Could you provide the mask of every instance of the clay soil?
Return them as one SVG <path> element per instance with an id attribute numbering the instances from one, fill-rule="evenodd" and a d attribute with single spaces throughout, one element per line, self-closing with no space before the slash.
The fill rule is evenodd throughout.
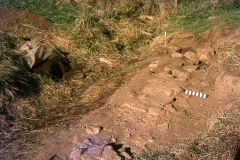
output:
<path id="1" fill-rule="evenodd" d="M 21 133 L 6 144 L 0 149 L 0 158 L 5 159 L 70 159 L 70 154 L 72 158 L 82 155 L 74 155 L 73 150 L 87 139 L 98 146 L 110 144 L 118 154 L 118 156 L 126 158 L 125 153 L 133 157 L 146 152 L 158 151 L 167 146 L 171 146 L 179 142 L 183 142 L 194 135 L 206 133 L 211 128 L 213 123 L 212 119 L 219 113 L 223 111 L 228 110 L 236 113 L 240 112 L 239 106 L 235 102 L 239 100 L 240 90 L 239 86 L 240 82 L 239 74 L 236 74 L 236 70 L 227 72 L 224 67 L 224 62 L 225 56 L 223 51 L 224 45 L 228 39 L 240 39 L 240 33 L 233 31 L 229 31 L 222 28 L 219 28 L 212 31 L 207 34 L 203 34 L 200 40 L 173 40 L 165 47 L 156 47 L 150 50 L 146 53 L 150 58 L 140 61 L 130 70 L 120 72 L 111 78 L 107 79 L 100 79 L 103 74 L 111 75 L 118 66 L 110 67 L 106 64 L 98 62 L 91 66 L 88 64 L 80 65 L 74 64 L 67 59 L 54 59 L 34 69 L 34 72 L 45 74 L 54 79 L 65 79 L 65 81 L 77 81 L 76 85 L 82 85 L 90 74 L 98 75 L 91 80 L 99 80 L 93 85 L 90 83 L 87 84 L 83 93 L 74 107 L 66 108 L 64 114 L 58 117 L 46 119 L 51 125 L 42 125 L 27 132 Z M 0 9 L 0 15 L 16 23 L 27 23 L 21 15 L 19 19 L 9 17 L 9 13 L 18 12 L 8 8 Z M 200 57 L 188 57 L 183 55 L 190 51 L 197 54 L 199 48 L 202 48 L 211 50 L 205 60 Z M 100 134 L 92 135 L 87 133 L 86 128 L 89 125 L 99 126 L 101 130 Z M 52 23 L 47 20 L 43 20 L 41 26 L 39 22 L 35 27 L 48 30 Z M 186 94 L 186 90 L 190 90 L 196 92 L 206 94 L 207 98 Z M 22 11 L 18 13 L 34 16 L 35 21 L 38 16 L 27 11 Z M 11 28 L 0 28 L 11 33 L 16 33 L 12 28 L 15 26 L 6 26 Z M 83 156 L 88 156 L 89 152 L 85 152 Z M 34 38 L 35 33 L 27 38 Z M 36 121 L 41 120 L 36 117 Z"/>

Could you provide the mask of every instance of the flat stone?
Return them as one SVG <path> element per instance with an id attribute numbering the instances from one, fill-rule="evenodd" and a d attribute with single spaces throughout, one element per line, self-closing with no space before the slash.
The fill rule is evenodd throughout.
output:
<path id="1" fill-rule="evenodd" d="M 90 139 L 85 139 L 85 140 L 78 144 L 73 150 L 70 155 L 70 159 L 73 160 L 82 160 L 97 159 L 97 157 L 100 157 L 104 147 L 105 146 L 107 145 L 104 143 L 97 143 L 93 141 Z"/>
<path id="2" fill-rule="evenodd" d="M 164 114 L 166 112 L 160 108 L 156 107 L 150 107 L 148 110 L 147 114 L 149 114 L 157 116 L 160 114 Z"/>
<path id="3" fill-rule="evenodd" d="M 152 106 L 160 107 L 164 105 L 173 101 L 173 98 L 171 97 L 159 95 L 159 96 L 154 95 L 150 95 L 143 94 L 137 98 L 141 101 L 141 103 Z"/>
<path id="4" fill-rule="evenodd" d="M 202 81 L 201 84 L 201 86 L 206 87 L 210 86 L 210 85 L 208 81 Z"/>
<path id="5" fill-rule="evenodd" d="M 188 59 L 194 64 L 198 64 L 199 62 L 197 58 L 196 53 L 192 52 L 193 51 L 189 51 L 185 53 L 184 56 L 184 57 Z"/>
<path id="6" fill-rule="evenodd" d="M 148 108 L 148 107 L 140 103 L 134 102 L 125 102 L 124 105 L 123 103 L 121 107 L 126 107 L 136 111 L 138 111 L 146 113 Z"/>
<path id="7" fill-rule="evenodd" d="M 183 55 L 177 52 L 175 52 L 172 54 L 172 58 L 182 58 L 183 56 Z"/>
<path id="8" fill-rule="evenodd" d="M 175 66 L 173 67 L 172 68 L 172 75 L 176 77 L 183 78 L 188 78 L 189 77 L 189 73 L 184 70 L 180 67 Z"/>
<path id="9" fill-rule="evenodd" d="M 169 105 L 166 105 L 164 109 L 172 113 L 175 113 L 177 111 L 175 107 L 174 109 L 174 106 L 171 104 L 167 104 Z"/>
<path id="10" fill-rule="evenodd" d="M 82 73 L 78 73 L 72 77 L 75 79 L 82 79 L 84 76 L 84 74 Z"/>
<path id="11" fill-rule="evenodd" d="M 196 71 L 198 67 L 198 65 L 189 65 L 187 66 L 182 66 L 182 68 L 188 72 L 190 72 L 191 73 Z"/>
<path id="12" fill-rule="evenodd" d="M 198 59 L 201 61 L 206 62 L 210 60 L 211 58 L 210 54 L 206 52 L 202 52 L 201 54 L 200 52 Z"/>
<path id="13" fill-rule="evenodd" d="M 125 152 L 121 152 L 122 156 L 126 157 L 124 158 L 127 159 L 132 159 L 132 158 L 129 154 Z"/>
<path id="14" fill-rule="evenodd" d="M 145 151 L 139 147 L 135 146 L 132 146 L 131 148 L 132 152 L 136 154 L 136 155 L 140 155 Z"/>
<path id="15" fill-rule="evenodd" d="M 177 101 L 178 106 L 186 108 L 190 108 L 191 107 L 186 99 L 182 98 L 179 98 Z"/>
<path id="16" fill-rule="evenodd" d="M 86 128 L 87 133 L 93 135 L 100 133 L 101 129 L 101 127 L 93 125 L 87 125 Z"/>
<path id="17" fill-rule="evenodd" d="M 191 79 L 190 82 L 192 85 L 197 85 L 195 86 L 200 85 L 200 80 L 196 79 Z"/>
<path id="18" fill-rule="evenodd" d="M 161 95 L 171 97 L 171 96 L 175 96 L 181 92 L 181 88 L 171 83 L 166 82 L 162 81 L 158 81 L 160 82 L 153 82 L 147 85 L 142 91 L 146 94 L 157 96 Z"/>
<path id="19" fill-rule="evenodd" d="M 164 131 L 168 129 L 169 128 L 169 124 L 167 123 L 161 123 L 163 124 L 158 124 L 157 126 L 157 130 L 160 131 Z"/>
<path id="20" fill-rule="evenodd" d="M 121 157 L 119 156 L 118 155 L 114 150 L 112 146 L 108 145 L 109 146 L 104 147 L 101 157 L 102 159 L 107 160 L 121 160 Z"/>
<path id="21" fill-rule="evenodd" d="M 189 78 L 189 74 L 190 76 L 189 72 L 180 72 L 178 76 L 180 78 Z"/>
<path id="22" fill-rule="evenodd" d="M 201 48 L 196 48 L 197 56 L 197 58 L 201 61 L 206 62 L 204 63 L 209 63 L 209 61 L 211 58 L 211 56 L 214 56 L 214 52 L 212 48 L 208 47 L 199 47 Z"/>

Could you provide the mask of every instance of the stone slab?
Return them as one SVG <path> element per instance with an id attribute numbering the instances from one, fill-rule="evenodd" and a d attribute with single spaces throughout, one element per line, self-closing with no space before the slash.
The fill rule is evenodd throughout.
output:
<path id="1" fill-rule="evenodd" d="M 146 113 L 148 108 L 148 107 L 143 104 L 136 102 L 125 102 L 124 105 L 123 103 L 121 107 L 125 107 L 133 110 L 142 112 Z"/>

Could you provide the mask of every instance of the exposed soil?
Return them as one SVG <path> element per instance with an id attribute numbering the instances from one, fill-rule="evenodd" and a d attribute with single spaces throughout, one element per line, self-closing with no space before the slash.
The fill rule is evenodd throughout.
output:
<path id="1" fill-rule="evenodd" d="M 3 7 L 5 8 L 0 8 L 0 16 L 1 26 L 0 30 L 3 30 L 3 28 L 10 29 L 15 25 L 17 24 L 30 25 L 37 28 L 46 30 L 50 30 L 52 25 L 52 21 L 44 17 L 34 13 L 28 10 L 23 11 L 19 11 L 16 9 L 15 9 L 8 7 Z"/>
<path id="2" fill-rule="evenodd" d="M 217 29 L 207 34 L 203 34 L 200 41 L 194 40 L 171 40 L 167 47 L 156 46 L 152 52 L 144 53 L 153 56 L 141 62 L 132 69 L 128 71 L 123 71 L 109 79 L 100 79 L 103 74 L 111 75 L 118 66 L 113 67 L 97 62 L 91 65 L 75 65 L 70 63 L 67 59 L 61 58 L 53 59 L 34 69 L 34 72 L 43 73 L 55 79 L 59 79 L 64 78 L 68 81 L 72 77 L 71 81 L 76 82 L 76 85 L 82 85 L 90 76 L 92 81 L 100 80 L 93 85 L 87 84 L 83 93 L 78 99 L 77 104 L 72 106 L 65 104 L 54 111 L 61 113 L 48 117 L 44 118 L 44 113 L 35 119 L 37 126 L 31 130 L 13 138 L 0 152 L 0 158 L 7 159 L 71 159 L 95 159 L 99 156 L 102 157 L 105 150 L 109 149 L 108 153 L 115 158 L 112 159 L 132 157 L 140 154 L 144 152 L 156 151 L 160 150 L 164 146 L 169 146 L 173 145 L 178 141 L 182 142 L 193 135 L 207 132 L 212 126 L 212 118 L 223 110 L 229 110 L 238 113 L 240 112 L 240 106 L 235 102 L 239 99 L 240 91 L 240 79 L 239 75 L 224 72 L 224 45 L 228 39 L 240 39 L 240 33 L 221 29 Z M 186 94 L 186 90 L 190 90 L 196 92 L 206 94 L 206 99 L 198 96 Z M 92 134 L 88 130 L 88 126 L 95 126 L 92 132 L 99 130 L 100 133 Z M 50 109 L 45 112 L 53 112 Z"/>

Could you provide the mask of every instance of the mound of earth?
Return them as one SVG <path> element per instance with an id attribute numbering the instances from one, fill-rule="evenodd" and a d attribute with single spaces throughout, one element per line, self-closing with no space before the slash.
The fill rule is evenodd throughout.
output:
<path id="1" fill-rule="evenodd" d="M 15 34 L 25 39 L 37 39 L 48 43 L 53 45 L 60 49 L 64 52 L 69 53 L 71 50 L 69 45 L 73 42 L 70 38 L 65 35 L 58 33 L 55 32 L 51 30 L 53 22 L 50 20 L 33 12 L 28 10 L 22 11 L 8 7 L 3 7 L 5 8 L 0 8 L 0 30 L 6 32 L 13 34 Z"/>
<path id="2" fill-rule="evenodd" d="M 50 30 L 52 26 L 52 21 L 44 17 L 34 13 L 28 10 L 23 11 L 19 11 L 16 9 L 15 9 L 8 7 L 3 7 L 5 8 L 0 8 L 0 22 L 1 20 L 0 30 L 9 29 L 15 24 L 18 23 L 25 25 L 29 25 L 40 29 L 46 30 Z"/>

